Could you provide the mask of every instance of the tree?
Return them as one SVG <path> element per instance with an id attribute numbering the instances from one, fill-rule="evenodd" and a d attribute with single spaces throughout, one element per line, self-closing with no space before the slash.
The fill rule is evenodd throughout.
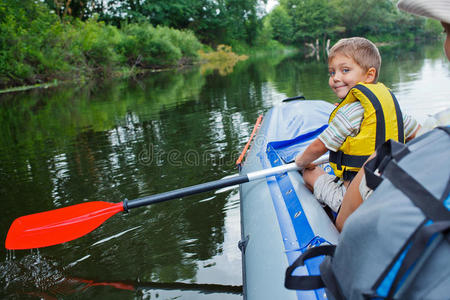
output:
<path id="1" fill-rule="evenodd" d="M 291 44 L 293 40 L 293 34 L 294 30 L 292 22 L 292 19 L 286 11 L 285 8 L 281 6 L 276 6 L 268 16 L 269 23 L 271 27 L 273 40 L 274 39 L 284 44 Z"/>
<path id="2" fill-rule="evenodd" d="M 47 5 L 51 9 L 63 20 L 67 15 L 72 17 L 77 18 L 84 20 L 90 17 L 95 9 L 97 5 L 101 5 L 103 1 L 87 0 L 44 0 Z"/>
<path id="3" fill-rule="evenodd" d="M 118 26 L 124 21 L 130 23 L 148 22 L 155 26 L 162 25 L 179 29 L 191 29 L 204 42 L 212 44 L 216 44 L 225 42 L 229 43 L 234 40 L 241 40 L 251 44 L 258 30 L 261 26 L 261 22 L 258 17 L 259 0 L 173 0 L 169 1 L 163 0 L 108 0 L 102 11 L 98 11 L 101 20 L 113 23 Z"/>
<path id="4" fill-rule="evenodd" d="M 339 24 L 344 27 L 345 36 L 352 36 L 372 34 L 377 34 L 389 32 L 393 29 L 395 23 L 397 8 L 392 0 L 333 0 L 333 5 L 337 14 L 336 19 Z"/>
<path id="5" fill-rule="evenodd" d="M 280 5 L 282 6 L 292 19 L 293 27 L 293 36 L 294 42 L 301 44 L 308 42 L 314 41 L 317 39 L 324 39 L 334 32 L 334 11 L 329 1 L 327 0 L 280 0 Z"/>
<path id="6" fill-rule="evenodd" d="M 46 5 L 40 2 L 31 0 L 16 1 L 14 0 L 2 0 L 0 4 L 0 87 L 6 82 L 27 78 L 36 77 L 36 73 L 43 69 L 50 70 L 57 68 L 59 49 L 52 51 L 55 39 L 55 34 L 60 24 L 55 14 L 51 14 Z"/>

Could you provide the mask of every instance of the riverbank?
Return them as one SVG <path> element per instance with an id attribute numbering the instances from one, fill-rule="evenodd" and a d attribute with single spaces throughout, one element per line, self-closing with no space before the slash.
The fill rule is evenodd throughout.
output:
<path id="1" fill-rule="evenodd" d="M 197 53 L 197 57 L 195 60 L 189 59 L 182 59 L 175 65 L 168 66 L 158 65 L 146 67 L 145 68 L 136 64 L 130 67 L 123 67 L 117 70 L 109 72 L 106 76 L 95 76 L 95 74 L 90 74 L 63 80 L 53 79 L 49 82 L 26 85 L 21 85 L 9 87 L 4 89 L 0 89 L 0 94 L 19 92 L 35 89 L 56 87 L 62 84 L 72 84 L 77 83 L 81 85 L 89 81 L 94 80 L 112 79 L 125 78 L 140 77 L 150 73 L 178 70 L 195 66 L 200 66 L 200 70 L 202 74 L 216 70 L 219 74 L 224 75 L 231 73 L 235 65 L 240 61 L 247 60 L 250 56 L 255 57 L 265 56 L 269 53 L 278 53 L 283 55 L 297 51 L 291 47 L 287 47 L 275 42 L 271 47 L 266 49 L 256 48 L 242 48 L 240 50 L 252 54 L 248 55 L 239 55 L 232 51 L 232 47 L 227 45 L 219 45 L 216 51 L 209 49 L 206 51 L 200 49 Z"/>
<path id="2" fill-rule="evenodd" d="M 1 90 L 0 89 L 0 94 L 2 94 L 14 92 L 19 92 L 26 91 L 31 89 L 44 88 L 49 88 L 58 86 L 59 83 L 56 79 L 55 81 L 47 83 L 30 85 L 25 86 L 21 86 L 9 88 Z"/>
<path id="3" fill-rule="evenodd" d="M 115 79 L 137 77 L 144 76 L 149 73 L 154 73 L 186 68 L 195 65 L 193 64 L 186 65 L 180 65 L 172 67 L 162 68 L 135 69 L 129 69 L 131 70 L 112 72 L 109 77 L 95 78 L 87 78 L 83 77 L 70 80 L 60 80 L 54 79 L 48 82 L 29 85 L 24 85 L 9 87 L 4 89 L 0 89 L 0 95 L 9 93 L 26 91 L 34 89 L 44 89 L 57 87 L 64 84 L 73 84 L 77 83 L 82 85 L 91 80 Z"/>

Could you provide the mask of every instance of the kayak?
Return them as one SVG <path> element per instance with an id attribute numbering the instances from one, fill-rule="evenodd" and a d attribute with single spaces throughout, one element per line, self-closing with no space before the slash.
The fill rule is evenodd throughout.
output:
<path id="1" fill-rule="evenodd" d="M 298 170 L 240 185 L 241 221 L 241 240 L 239 244 L 242 254 L 244 299 L 326 299 L 325 289 L 311 291 L 289 290 L 284 287 L 285 270 L 302 253 L 309 248 L 323 244 L 337 244 L 339 234 L 330 216 L 305 186 L 302 177 Z M 240 166 L 240 174 L 242 175 L 292 162 L 297 154 L 303 151 L 327 126 L 328 118 L 334 106 L 327 102 L 319 100 L 298 100 L 283 102 L 275 106 L 266 113 L 244 161 Z M 319 257 L 307 261 L 305 266 L 297 268 L 294 275 L 312 275 L 319 274 L 319 266 L 323 258 Z M 331 166 L 327 164 L 321 165 L 327 172 L 332 173 Z"/>

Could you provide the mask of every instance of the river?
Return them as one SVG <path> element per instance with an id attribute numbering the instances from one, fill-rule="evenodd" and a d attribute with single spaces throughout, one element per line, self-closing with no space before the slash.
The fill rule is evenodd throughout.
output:
<path id="1" fill-rule="evenodd" d="M 237 172 L 234 163 L 248 139 L 258 116 L 286 97 L 303 95 L 308 99 L 322 99 L 333 103 L 337 100 L 328 86 L 327 66 L 324 59 L 297 54 L 259 57 L 216 69 L 197 67 L 149 74 L 145 77 L 86 84 L 82 86 L 64 85 L 52 88 L 0 95 L 0 240 L 4 241 L 12 221 L 19 216 L 92 201 L 120 202 L 222 178 Z M 239 194 L 237 188 L 229 188 L 134 209 L 114 216 L 97 229 L 81 238 L 62 244 L 35 250 L 0 251 L 0 297 L 14 299 L 118 299 L 242 299 L 241 255 L 237 245 L 240 238 Z M 441 43 L 425 45 L 412 44 L 380 48 L 383 59 L 380 81 L 392 88 L 402 108 L 421 122 L 429 115 L 450 107 L 450 63 L 446 60 Z"/>

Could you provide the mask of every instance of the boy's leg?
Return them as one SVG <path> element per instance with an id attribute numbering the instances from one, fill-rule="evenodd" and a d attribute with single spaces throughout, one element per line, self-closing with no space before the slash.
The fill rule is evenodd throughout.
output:
<path id="1" fill-rule="evenodd" d="M 314 185 L 317 180 L 321 175 L 325 174 L 325 172 L 322 168 L 318 167 L 313 167 L 315 168 L 309 168 L 305 169 L 302 171 L 303 177 L 304 182 L 306 186 L 309 190 L 313 192 L 314 190 Z"/>
<path id="2" fill-rule="evenodd" d="M 303 170 L 303 178 L 306 186 L 312 191 L 313 191 L 314 195 L 319 202 L 328 205 L 336 213 L 339 209 L 343 198 L 346 191 L 346 187 L 342 180 L 336 181 L 336 177 L 327 173 L 320 167 L 317 167 L 313 169 L 307 169 Z"/>

